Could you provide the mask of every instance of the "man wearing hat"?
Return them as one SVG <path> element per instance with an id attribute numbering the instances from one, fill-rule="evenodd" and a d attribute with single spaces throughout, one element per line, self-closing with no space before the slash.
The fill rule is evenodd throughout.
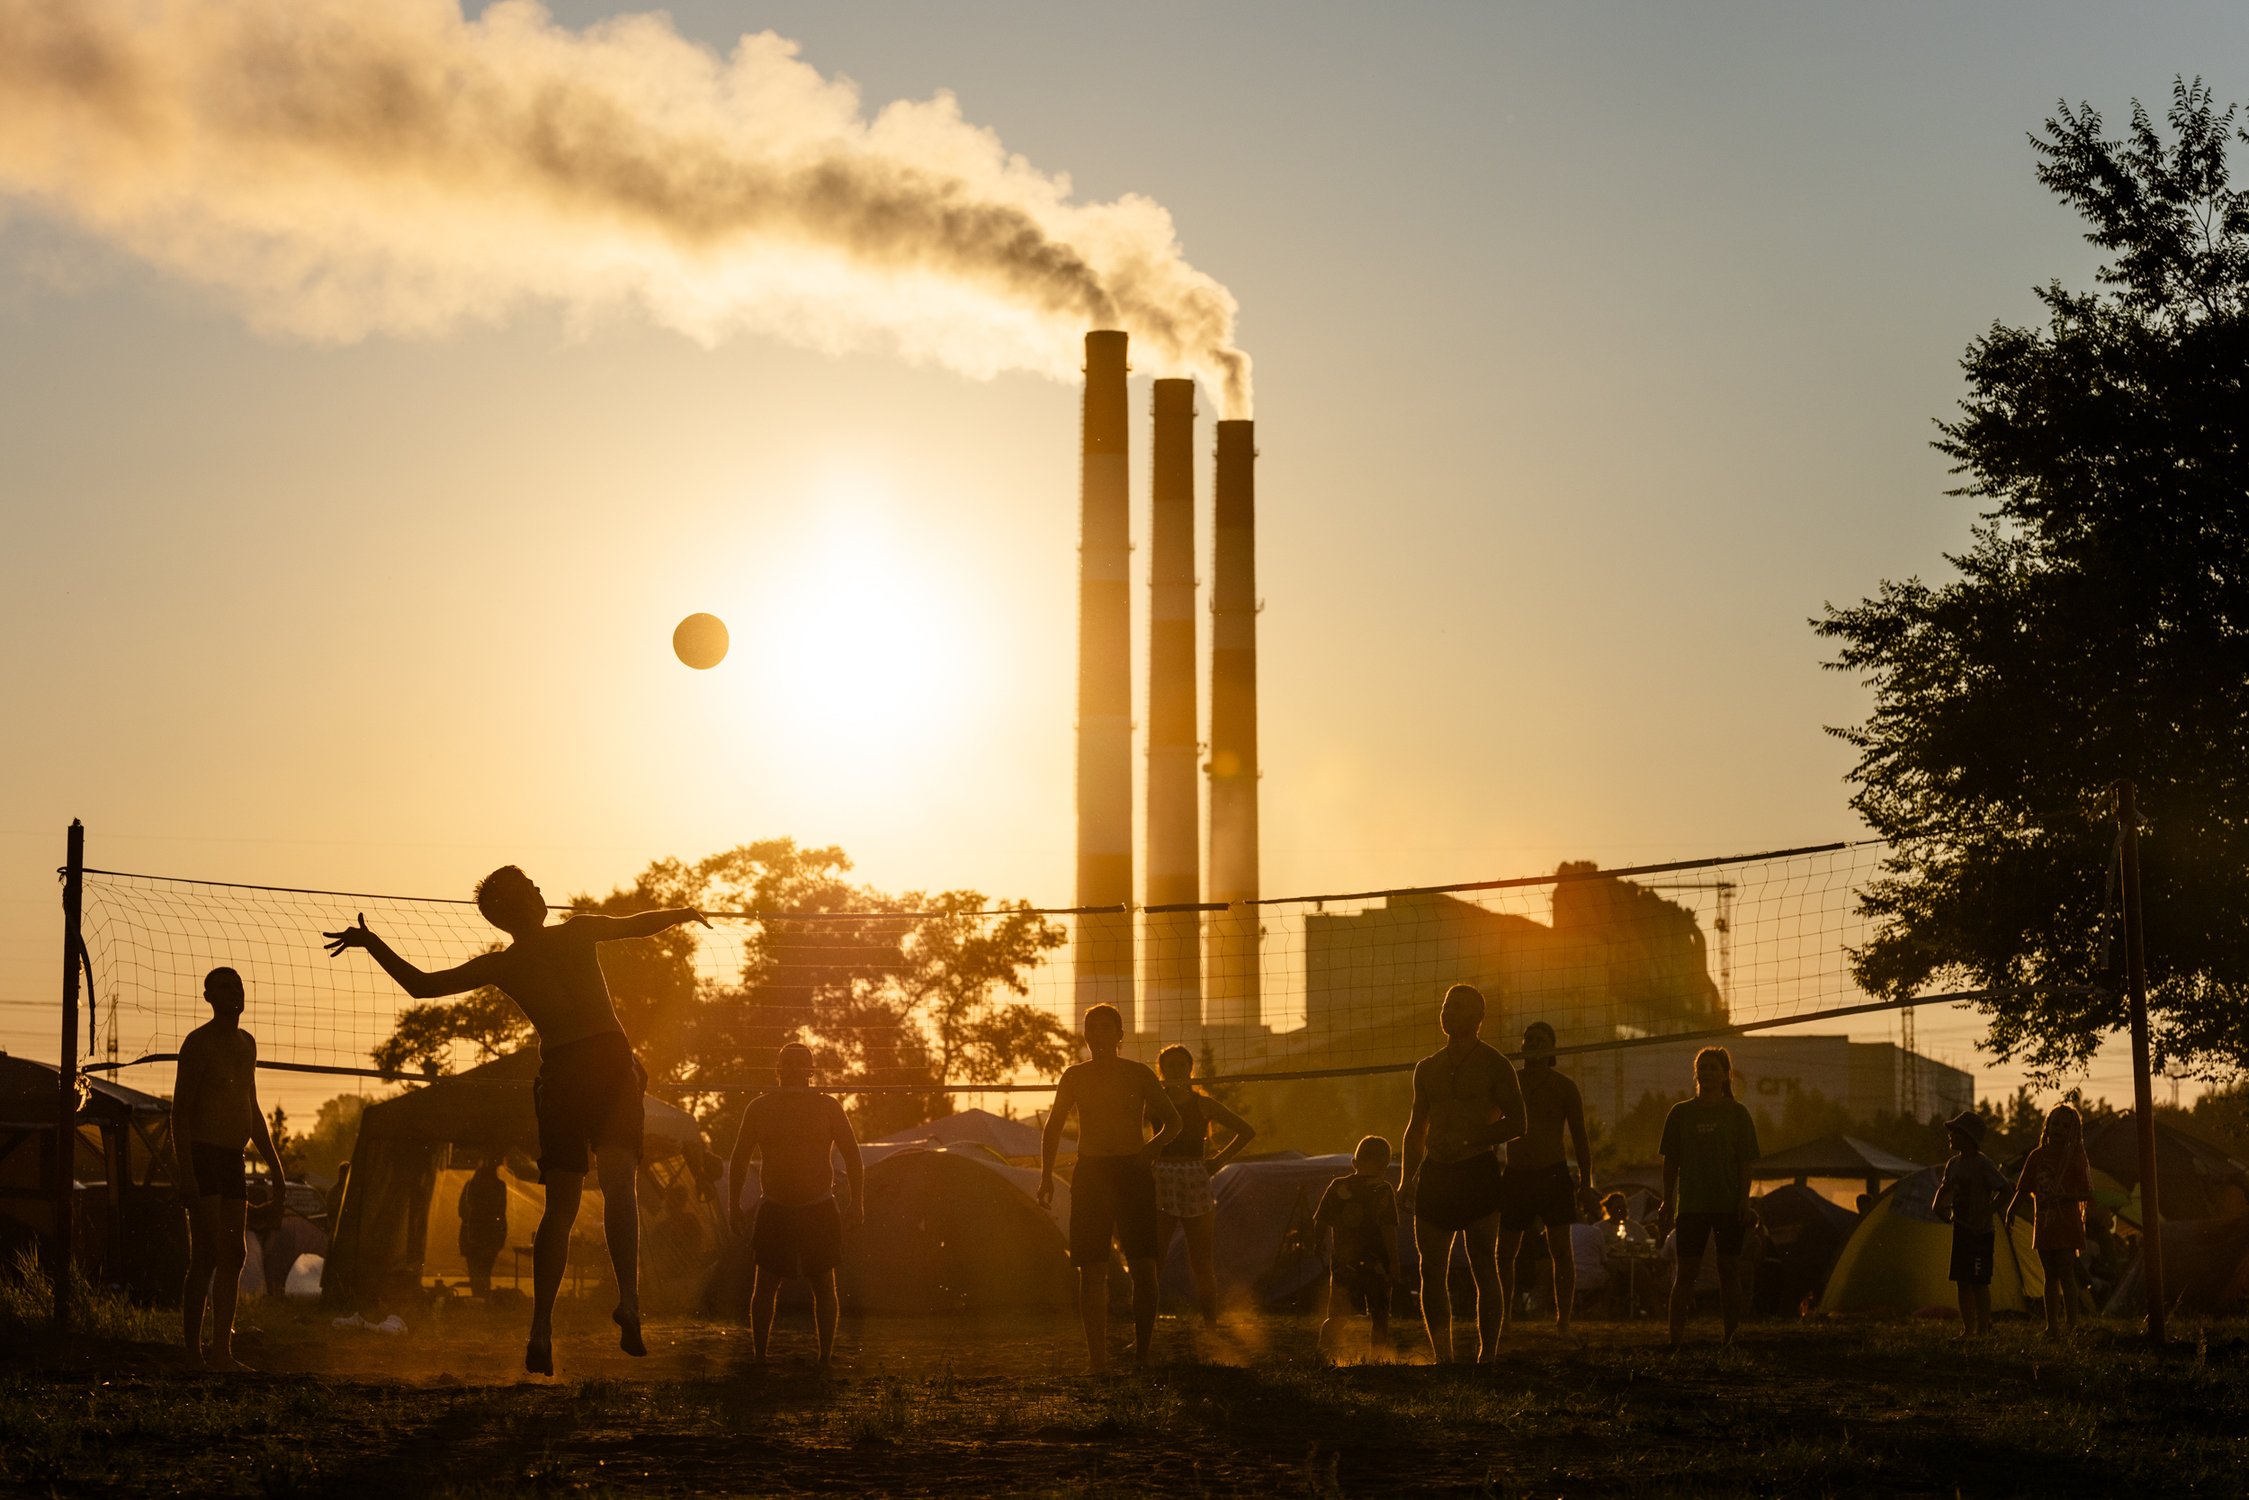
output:
<path id="1" fill-rule="evenodd" d="M 1991 1333 L 1990 1292 L 1996 1245 L 1993 1219 L 2011 1185 L 1981 1148 L 1988 1124 L 1972 1107 L 1944 1124 L 1953 1154 L 1947 1161 L 1934 1200 L 1934 1210 L 1954 1226 L 1949 1278 L 1957 1284 L 1963 1339 Z"/>

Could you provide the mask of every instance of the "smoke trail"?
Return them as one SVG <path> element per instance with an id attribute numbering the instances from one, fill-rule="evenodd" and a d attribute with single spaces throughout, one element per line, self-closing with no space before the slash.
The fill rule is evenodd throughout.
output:
<path id="1" fill-rule="evenodd" d="M 1195 374 L 1219 392 L 1228 415 L 1249 415 L 1249 359 L 1232 345 L 1236 299 L 1183 258 L 1168 211 L 1144 196 L 1074 203 L 1067 176 L 1042 173 L 961 116 L 950 94 L 864 113 L 854 85 L 822 76 L 775 34 L 746 35 L 726 57 L 682 39 L 662 15 L 631 16 L 572 32 L 530 0 L 507 0 L 469 22 L 453 0 L 0 0 L 0 195 L 16 195 L 160 268 L 229 293 L 258 327 L 314 339 L 437 333 L 544 300 L 585 316 L 625 303 L 705 343 L 745 330 L 831 351 L 875 345 L 981 377 L 1014 368 L 1073 378 L 1083 329 L 1121 326 L 1158 373 Z"/>

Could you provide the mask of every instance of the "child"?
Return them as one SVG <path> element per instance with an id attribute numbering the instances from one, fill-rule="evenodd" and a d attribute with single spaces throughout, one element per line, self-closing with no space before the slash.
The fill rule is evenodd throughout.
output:
<path id="1" fill-rule="evenodd" d="M 1314 1212 L 1314 1227 L 1332 1230 L 1331 1281 L 1328 1314 L 1319 1331 L 1321 1349 L 1331 1348 L 1331 1337 L 1339 1334 L 1338 1317 L 1363 1299 L 1371 1320 L 1372 1345 L 1377 1354 L 1388 1348 L 1388 1314 L 1399 1220 L 1397 1195 L 1386 1178 L 1392 1150 L 1385 1138 L 1370 1135 L 1360 1140 L 1353 1154 L 1353 1172 L 1330 1181 Z"/>
<path id="2" fill-rule="evenodd" d="M 1981 1150 L 1987 1122 L 1971 1108 L 1945 1123 L 1952 1155 L 1946 1164 L 1932 1204 L 1940 1218 L 1948 1218 L 1954 1227 L 1949 1276 L 1957 1285 L 1963 1339 L 1991 1333 L 1990 1288 L 1997 1240 L 1991 1221 L 2008 1183 L 1995 1165 Z"/>
<path id="3" fill-rule="evenodd" d="M 2034 1244 L 2045 1272 L 2044 1309 L 2048 1337 L 2075 1330 L 2078 1259 L 2086 1244 L 2084 1205 L 2090 1198 L 2090 1167 L 2083 1145 L 2082 1116 L 2069 1104 L 2057 1104 L 2047 1115 L 2039 1144 L 2025 1161 L 2004 1216 L 2011 1222 L 2026 1194 L 2035 1200 Z"/>

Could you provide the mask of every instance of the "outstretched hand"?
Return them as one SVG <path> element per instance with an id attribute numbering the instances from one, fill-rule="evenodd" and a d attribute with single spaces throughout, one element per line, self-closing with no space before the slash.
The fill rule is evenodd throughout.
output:
<path id="1" fill-rule="evenodd" d="M 375 938 L 365 922 L 364 915 L 359 913 L 354 924 L 339 931 L 324 933 L 326 952 L 332 957 L 340 955 L 348 949 L 368 947 Z"/>
<path id="2" fill-rule="evenodd" d="M 690 909 L 690 914 L 693 920 L 708 929 L 712 925 L 707 916 L 700 909 Z"/>

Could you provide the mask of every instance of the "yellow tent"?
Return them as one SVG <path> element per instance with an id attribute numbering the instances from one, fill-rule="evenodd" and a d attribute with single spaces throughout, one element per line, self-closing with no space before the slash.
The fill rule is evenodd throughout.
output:
<path id="1" fill-rule="evenodd" d="M 1942 1169 L 1931 1167 L 1897 1182 L 1872 1203 L 1836 1260 L 1820 1302 L 1821 1311 L 1833 1314 L 1916 1313 L 1926 1308 L 1957 1309 L 1957 1288 L 1949 1279 L 1952 1226 L 1938 1219 L 1931 1205 Z M 1995 1311 L 2035 1311 L 2044 1295 L 2044 1274 L 2033 1246 L 2031 1224 L 2018 1219 L 1999 1237 L 1991 1287 L 1991 1305 Z"/>

